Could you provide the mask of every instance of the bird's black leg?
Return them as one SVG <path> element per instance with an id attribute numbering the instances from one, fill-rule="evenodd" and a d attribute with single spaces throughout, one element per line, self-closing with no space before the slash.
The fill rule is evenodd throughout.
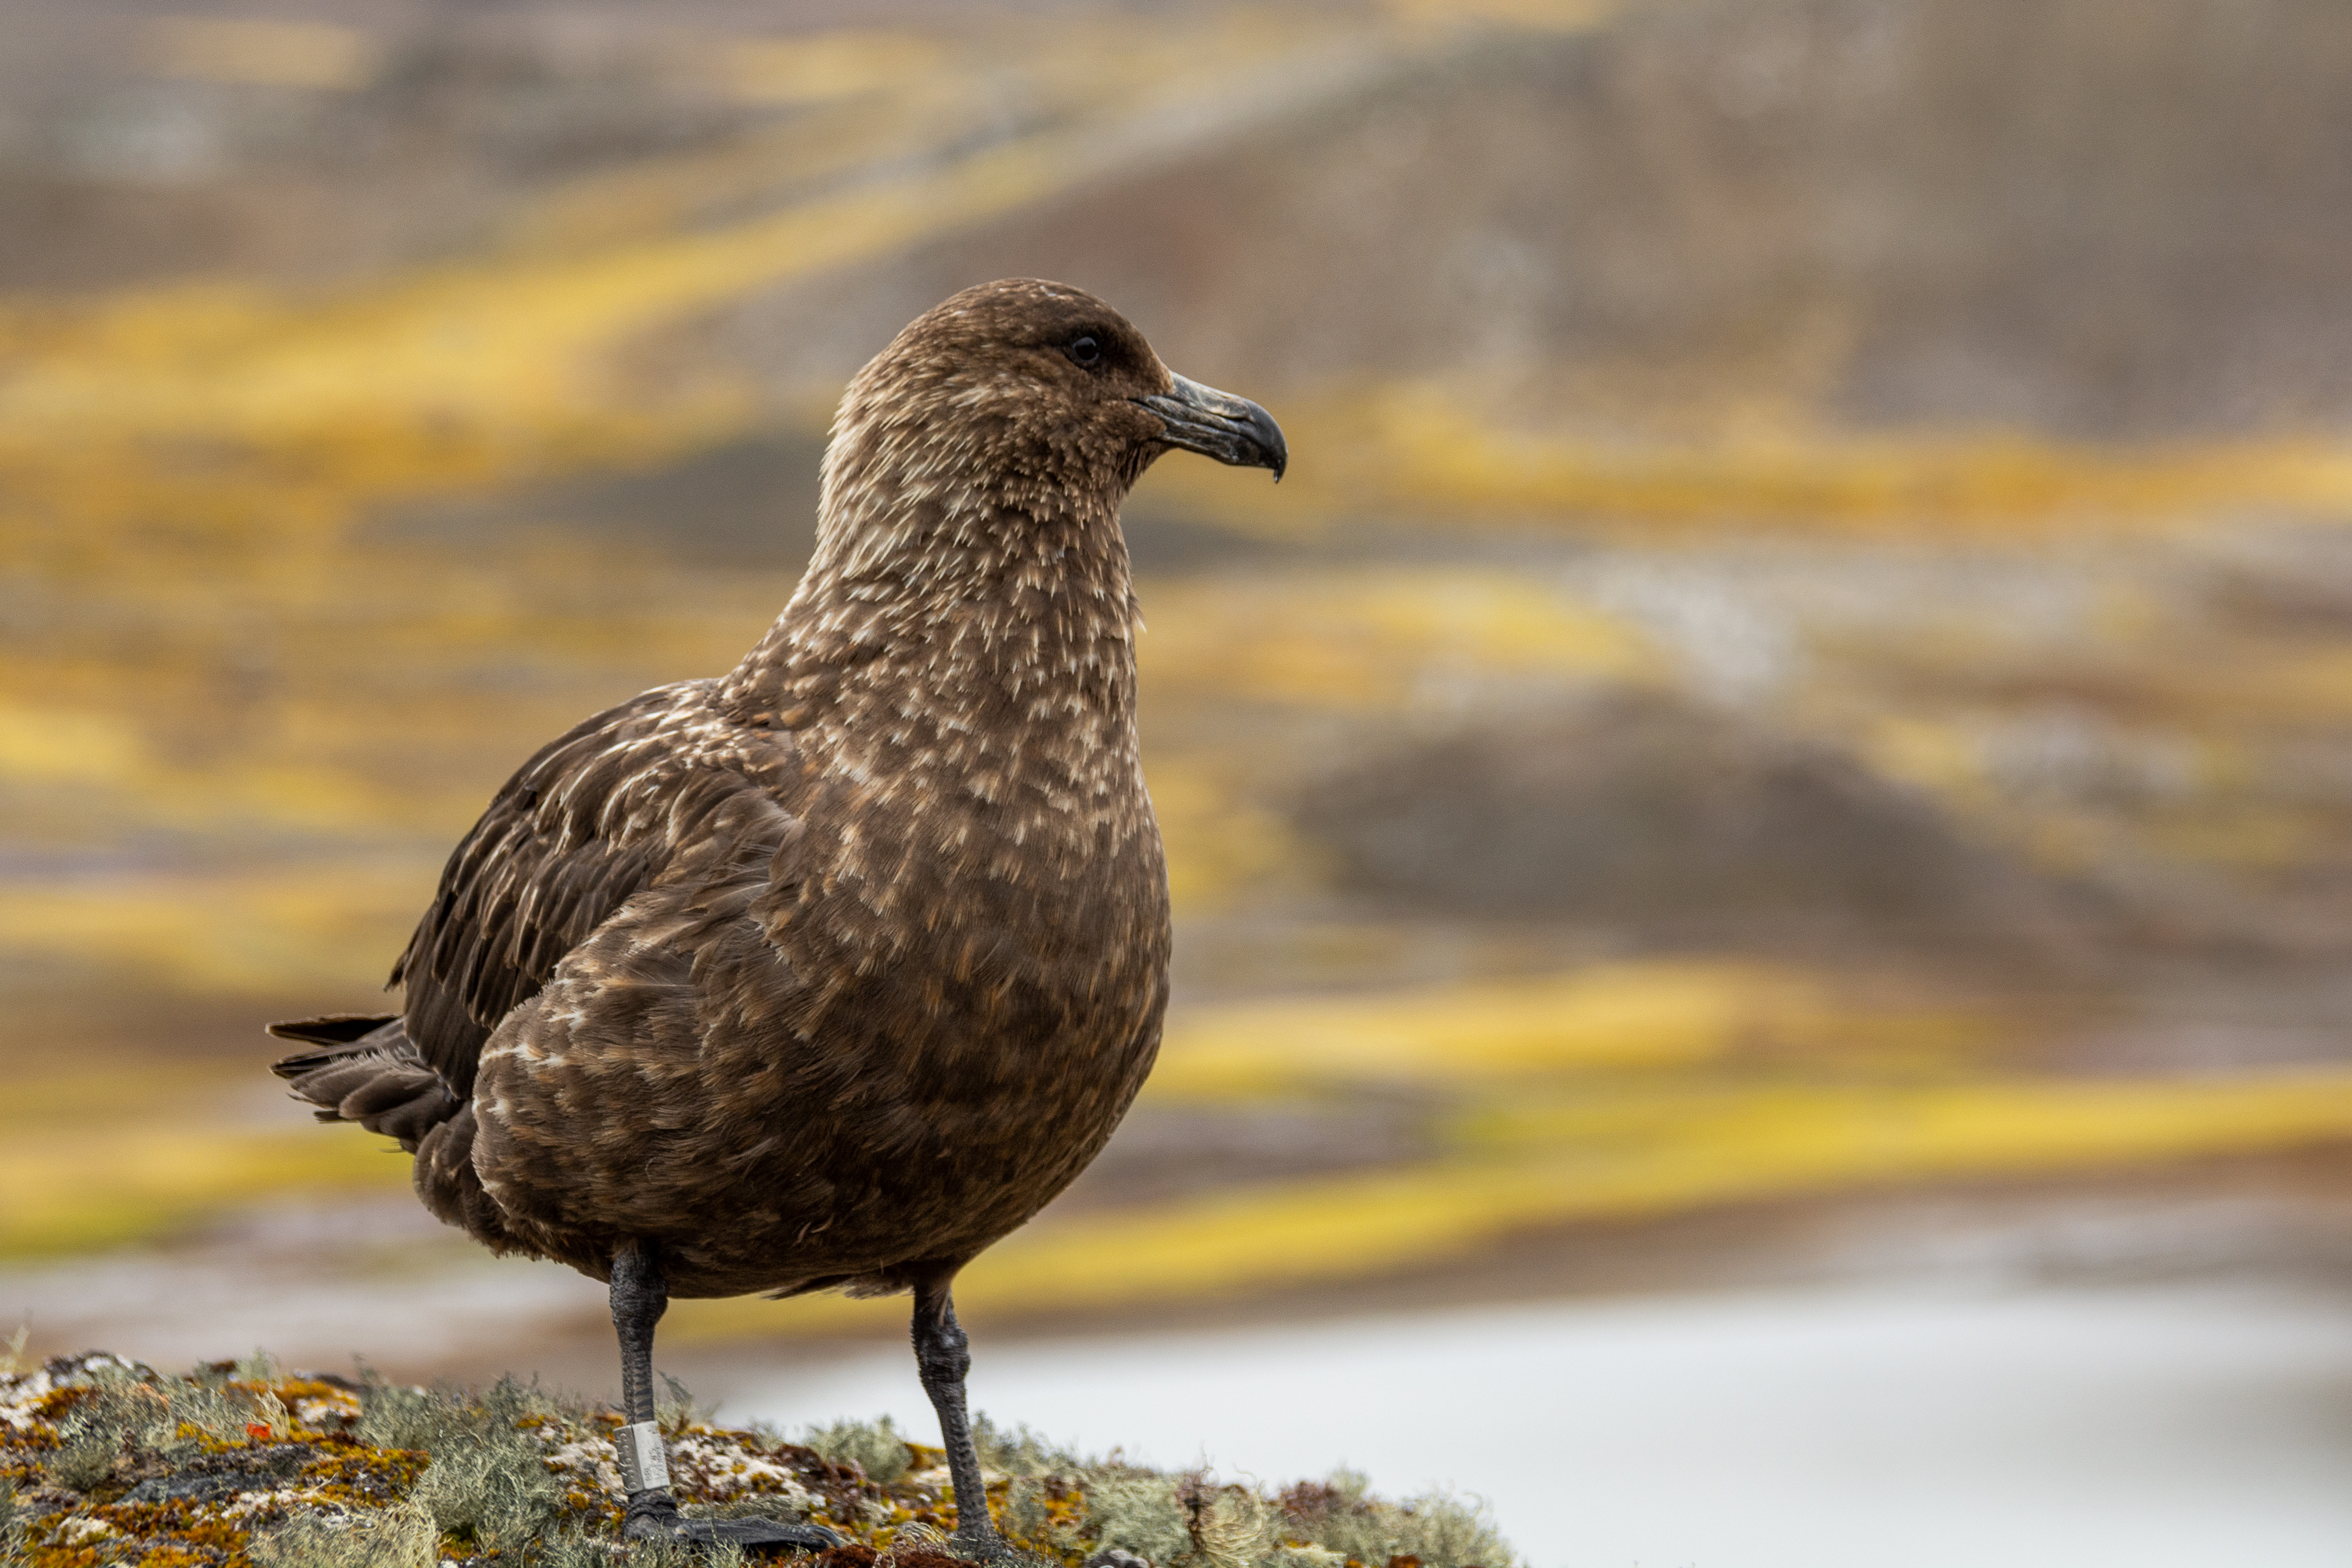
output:
<path id="1" fill-rule="evenodd" d="M 622 1354 L 622 1385 L 625 1425 L 614 1438 L 627 1497 L 624 1539 L 665 1537 L 679 1517 L 668 1488 L 666 1451 L 657 1427 L 651 1357 L 656 1325 L 667 1309 L 667 1287 L 651 1246 L 626 1247 L 614 1257 L 608 1298 Z"/>
<path id="2" fill-rule="evenodd" d="M 959 1555 L 982 1562 L 1015 1555 L 994 1528 L 966 1409 L 965 1381 L 971 1364 L 967 1337 L 957 1320 L 951 1301 L 951 1273 L 926 1280 L 916 1286 L 911 1335 L 921 1384 L 939 1416 L 957 1505 L 958 1525 L 948 1544 Z"/>
<path id="3" fill-rule="evenodd" d="M 624 1426 L 614 1437 L 627 1498 L 623 1540 L 663 1540 L 705 1545 L 732 1544 L 748 1551 L 824 1548 L 840 1544 L 841 1538 L 824 1527 L 753 1518 L 721 1521 L 684 1520 L 669 1491 L 665 1446 L 658 1428 L 653 1385 L 652 1350 L 655 1328 L 667 1306 L 667 1289 L 655 1249 L 642 1241 L 615 1255 L 611 1273 L 610 1303 L 622 1354 Z"/>

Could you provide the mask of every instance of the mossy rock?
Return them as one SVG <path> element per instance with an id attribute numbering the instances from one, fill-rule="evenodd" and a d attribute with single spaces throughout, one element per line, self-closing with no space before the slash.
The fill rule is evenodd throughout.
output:
<path id="1" fill-rule="evenodd" d="M 727 1563 L 733 1555 L 617 1544 L 621 1501 L 610 1438 L 619 1416 L 508 1379 L 486 1390 L 432 1390 L 279 1369 L 262 1356 L 170 1375 L 104 1353 L 86 1353 L 24 1372 L 0 1359 L 0 1563 L 11 1568 L 90 1568 L 112 1563 L 173 1568 L 404 1568 L 451 1563 L 568 1568 Z M 1482 1511 L 1444 1495 L 1384 1502 L 1349 1473 L 1281 1492 L 1084 1458 L 981 1420 L 978 1435 L 995 1514 L 1007 1537 L 1043 1568 L 1139 1558 L 1156 1568 L 1515 1568 L 1513 1555 Z M 945 1544 L 957 1515 L 941 1452 L 905 1439 L 887 1423 L 837 1422 L 790 1442 L 772 1431 L 713 1427 L 682 1402 L 665 1410 L 674 1492 L 688 1515 L 758 1515 L 822 1523 L 845 1538 L 807 1568 L 956 1568 Z"/>

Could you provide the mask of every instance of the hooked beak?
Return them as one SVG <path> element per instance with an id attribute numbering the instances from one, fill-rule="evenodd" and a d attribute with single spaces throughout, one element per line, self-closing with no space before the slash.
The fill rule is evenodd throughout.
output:
<path id="1" fill-rule="evenodd" d="M 1278 484 L 1286 467 L 1286 444 L 1279 427 L 1263 406 L 1174 374 L 1171 392 L 1133 400 L 1163 420 L 1162 440 L 1169 445 L 1202 454 L 1229 465 L 1261 466 L 1272 471 Z"/>

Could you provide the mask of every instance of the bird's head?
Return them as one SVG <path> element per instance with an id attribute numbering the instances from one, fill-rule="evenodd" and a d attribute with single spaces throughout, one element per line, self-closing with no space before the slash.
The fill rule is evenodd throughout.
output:
<path id="1" fill-rule="evenodd" d="M 899 505 L 929 502 L 952 514 L 968 505 L 1107 504 L 1111 509 L 1155 457 L 1173 447 L 1201 453 L 1225 464 L 1269 468 L 1279 480 L 1287 462 L 1280 427 L 1259 404 L 1176 376 L 1162 363 L 1139 331 L 1102 300 L 1073 287 L 1031 279 L 1009 279 L 965 289 L 913 321 L 855 378 L 841 406 L 826 463 L 827 511 L 851 489 Z"/>

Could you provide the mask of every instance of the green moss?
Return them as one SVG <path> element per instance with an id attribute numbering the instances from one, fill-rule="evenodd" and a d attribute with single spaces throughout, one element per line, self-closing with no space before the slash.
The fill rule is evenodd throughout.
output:
<path id="1" fill-rule="evenodd" d="M 257 1568 L 428 1568 L 439 1559 L 439 1535 L 433 1515 L 412 1500 L 370 1513 L 301 1513 L 251 1542 L 250 1556 Z"/>
<path id="2" fill-rule="evenodd" d="M 826 1458 L 838 1463 L 855 1464 L 867 1479 L 887 1487 L 908 1472 L 913 1457 L 907 1438 L 898 1433 L 889 1416 L 870 1423 L 846 1419 L 810 1430 L 805 1445 Z"/>
<path id="3" fill-rule="evenodd" d="M 27 1561 L 24 1547 L 24 1525 L 13 1481 L 0 1478 L 0 1568 L 17 1568 Z"/>
<path id="4" fill-rule="evenodd" d="M 265 1388 L 203 1377 L 163 1381 L 147 1369 L 107 1358 L 89 1358 L 88 1385 L 57 1427 L 58 1444 L 43 1459 L 47 1479 L 84 1493 L 101 1488 L 116 1473 L 152 1460 L 167 1466 L 186 1463 L 212 1447 L 248 1436 L 254 1427 L 279 1427 L 285 1407 Z"/>
<path id="5" fill-rule="evenodd" d="M 573 1532 L 548 1541 L 533 1562 L 541 1568 L 744 1568 L 750 1562 L 740 1550 L 732 1547 L 697 1550 L 657 1542 L 636 1542 L 623 1546 L 608 1535 L 593 1536 Z M 805 1566 L 810 1560 L 802 1558 L 797 1560 Z"/>
<path id="6" fill-rule="evenodd" d="M 1166 1477 L 1145 1474 L 1120 1475 L 1108 1474 L 1080 1481 L 1086 1504 L 1084 1541 L 1097 1550 L 1115 1548 L 1135 1552 L 1159 1568 L 1192 1555 L 1193 1545 L 1186 1510 L 1178 1500 L 1178 1485 Z"/>
<path id="7" fill-rule="evenodd" d="M 548 1466 L 541 1429 L 563 1415 L 556 1402 L 536 1388 L 507 1378 L 477 1396 L 369 1384 L 355 1437 L 380 1448 L 428 1453 L 432 1460 L 410 1497 L 442 1533 L 489 1551 L 519 1553 L 524 1546 L 543 1537 L 565 1511 L 568 1490 Z"/>
<path id="8" fill-rule="evenodd" d="M 734 1553 L 688 1554 L 665 1544 L 620 1545 L 610 1442 L 618 1416 L 509 1379 L 482 1391 L 430 1390 L 291 1374 L 257 1356 L 172 1378 L 107 1355 L 86 1355 L 0 1376 L 0 1563 L 9 1568 L 85 1568 L 131 1561 L 153 1568 L 407 1568 L 454 1561 L 491 1568 L 703 1568 L 735 1561 Z M 1384 1502 L 1348 1473 L 1273 1495 L 1198 1473 L 1173 1475 L 1086 1457 L 982 1420 L 976 1434 L 1000 1526 L 1044 1568 L 1076 1568 L 1097 1551 L 1116 1547 L 1170 1568 L 1514 1568 L 1511 1554 L 1481 1512 L 1445 1497 Z M 958 1568 L 943 1546 L 959 1513 L 936 1448 L 910 1443 L 887 1422 L 834 1422 L 793 1444 L 773 1432 L 715 1429 L 677 1388 L 666 1407 L 675 1494 L 689 1515 L 793 1517 L 830 1526 L 845 1541 L 803 1568 Z"/>
<path id="9" fill-rule="evenodd" d="M 563 1512 L 566 1491 L 542 1462 L 542 1449 L 520 1444 L 483 1442 L 452 1447 L 437 1452 L 413 1494 L 413 1503 L 425 1511 L 441 1532 L 491 1551 L 513 1552 L 543 1536 Z"/>
<path id="10" fill-rule="evenodd" d="M 1370 1496 L 1363 1475 L 1342 1469 L 1327 1481 L 1292 1487 L 1280 1500 L 1283 1523 L 1291 1539 L 1364 1563 L 1384 1563 L 1400 1557 L 1412 1557 L 1430 1568 L 1449 1568 L 1468 1563 L 1493 1565 L 1513 1562 L 1513 1553 L 1483 1508 L 1443 1492 L 1433 1492 L 1396 1504 Z"/>

